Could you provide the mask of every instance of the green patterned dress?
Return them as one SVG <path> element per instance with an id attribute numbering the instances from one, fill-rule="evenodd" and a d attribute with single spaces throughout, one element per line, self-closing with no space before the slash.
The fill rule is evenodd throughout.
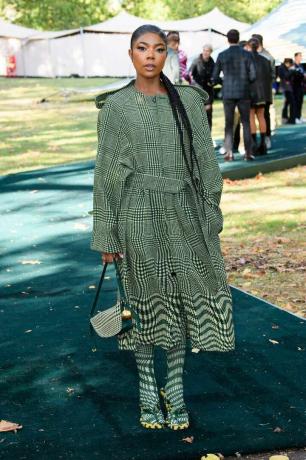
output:
<path id="1" fill-rule="evenodd" d="M 138 314 L 140 325 L 119 337 L 119 348 L 135 350 L 138 344 L 153 344 L 169 349 L 183 341 L 187 334 L 191 347 L 207 351 L 228 351 L 234 349 L 234 337 L 231 294 L 227 283 L 224 263 L 220 248 L 219 235 L 222 229 L 223 221 L 219 205 L 222 187 L 222 178 L 215 155 L 204 107 L 207 95 L 202 90 L 189 86 L 176 86 L 186 110 L 193 130 L 194 146 L 201 172 L 196 179 L 200 186 L 200 194 L 196 194 L 183 158 L 179 136 L 168 97 L 165 93 L 150 97 L 136 90 L 133 82 L 114 93 L 97 97 L 97 107 L 101 109 L 98 116 L 98 150 L 95 169 L 92 250 L 111 253 L 122 252 L 124 256 L 121 266 L 124 285 L 129 300 Z M 186 149 L 188 153 L 188 137 L 184 133 Z"/>

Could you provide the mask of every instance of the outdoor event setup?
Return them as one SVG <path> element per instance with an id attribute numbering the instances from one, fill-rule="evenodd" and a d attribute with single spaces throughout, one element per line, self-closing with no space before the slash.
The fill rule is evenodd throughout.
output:
<path id="1" fill-rule="evenodd" d="M 154 21 L 134 16 L 123 11 L 116 16 L 106 21 L 86 27 L 53 32 L 45 31 L 43 32 L 7 23 L 0 20 L 0 75 L 7 75 L 7 63 L 10 58 L 13 62 L 15 76 L 47 77 L 63 77 L 76 76 L 85 77 L 100 76 L 123 77 L 134 75 L 134 70 L 127 53 L 131 34 L 137 27 L 145 23 L 154 23 L 165 31 L 178 30 L 181 35 L 181 46 L 189 57 L 199 53 L 203 44 L 210 43 L 216 51 L 214 55 L 227 46 L 226 34 L 229 29 L 234 28 L 239 30 L 242 38 L 248 38 L 253 33 L 261 33 L 265 38 L 265 44 L 276 59 L 277 63 L 282 62 L 285 57 L 292 57 L 295 51 L 301 51 L 306 57 L 306 9 L 304 0 L 285 0 L 282 4 L 265 17 L 251 26 L 227 16 L 217 8 L 202 16 L 176 21 Z"/>
<path id="2" fill-rule="evenodd" d="M 295 52 L 303 52 L 303 61 L 306 62 L 306 4 L 305 0 L 285 0 L 279 7 L 274 9 L 271 13 L 254 24 L 250 28 L 243 31 L 241 35 L 244 39 L 248 39 L 253 33 L 260 34 L 264 37 L 264 46 L 267 47 L 278 63 L 283 62 L 284 58 L 293 57 Z"/>
<path id="3" fill-rule="evenodd" d="M 131 34 L 137 27 L 146 23 L 154 23 L 165 31 L 178 30 L 181 34 L 181 44 L 187 55 L 193 55 L 201 51 L 202 44 L 209 42 L 216 49 L 227 43 L 225 35 L 230 28 L 235 28 L 242 32 L 250 25 L 228 17 L 216 7 L 208 13 L 198 17 L 175 21 L 154 21 L 134 16 L 123 11 L 113 18 L 101 23 L 82 28 L 53 32 L 41 32 L 6 23 L 1 20 L 0 27 L 0 53 L 2 57 L 0 61 L 0 75 L 6 75 L 6 57 L 10 55 L 16 56 L 16 76 L 55 77 L 77 75 L 82 77 L 99 76 L 134 76 L 134 70 L 127 53 Z"/>

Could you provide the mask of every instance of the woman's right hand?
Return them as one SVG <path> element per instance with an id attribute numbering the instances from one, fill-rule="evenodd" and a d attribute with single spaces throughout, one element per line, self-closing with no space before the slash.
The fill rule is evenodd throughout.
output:
<path id="1" fill-rule="evenodd" d="M 116 260 L 124 258 L 122 253 L 103 253 L 101 254 L 102 258 L 102 262 L 105 263 L 112 263 Z"/>

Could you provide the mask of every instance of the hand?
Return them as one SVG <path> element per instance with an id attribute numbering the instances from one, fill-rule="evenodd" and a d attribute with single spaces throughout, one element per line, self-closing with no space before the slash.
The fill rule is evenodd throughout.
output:
<path id="1" fill-rule="evenodd" d="M 101 255 L 103 264 L 104 263 L 113 263 L 115 260 L 119 260 L 123 258 L 123 254 L 121 253 L 102 253 Z"/>

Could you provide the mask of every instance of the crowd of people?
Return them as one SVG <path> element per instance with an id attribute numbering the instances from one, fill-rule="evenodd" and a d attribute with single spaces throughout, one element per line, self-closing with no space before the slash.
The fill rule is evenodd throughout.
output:
<path id="1" fill-rule="evenodd" d="M 205 90 L 208 95 L 208 99 L 205 105 L 209 126 L 212 130 L 212 120 L 215 86 L 221 84 L 225 119 L 225 127 L 224 146 L 221 150 L 225 161 L 232 161 L 234 157 L 234 151 L 238 151 L 240 140 L 240 125 L 243 125 L 244 159 L 248 161 L 253 159 L 257 156 L 265 155 L 271 147 L 271 123 L 270 108 L 273 103 L 273 95 L 272 90 L 276 77 L 276 68 L 274 58 L 263 45 L 263 36 L 254 33 L 248 41 L 240 41 L 239 31 L 232 29 L 227 34 L 229 48 L 219 54 L 216 63 L 211 57 L 213 50 L 211 44 L 205 44 L 201 54 L 195 58 L 188 69 L 186 54 L 180 48 L 180 37 L 178 32 L 174 31 L 169 32 L 167 37 L 168 55 L 164 72 L 173 83 L 185 83 L 198 86 Z M 296 52 L 293 60 L 287 57 L 278 69 L 278 76 L 284 97 L 284 106 L 282 112 L 282 123 L 299 124 L 305 122 L 302 116 L 302 108 L 306 78 L 306 74 L 302 65 L 302 53 Z M 257 128 L 256 119 L 259 127 L 259 138 L 257 138 Z"/>

